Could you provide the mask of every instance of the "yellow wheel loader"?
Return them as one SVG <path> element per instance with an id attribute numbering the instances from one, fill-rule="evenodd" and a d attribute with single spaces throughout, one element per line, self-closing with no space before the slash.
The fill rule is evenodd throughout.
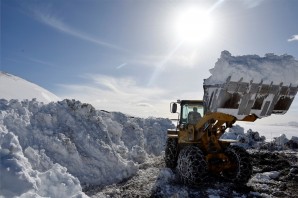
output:
<path id="1" fill-rule="evenodd" d="M 251 176 L 252 172 L 252 167 L 249 154 L 244 148 L 230 144 L 238 141 L 220 138 L 227 129 L 231 127 L 237 121 L 243 121 L 254 122 L 256 119 L 265 117 L 274 114 L 283 114 L 287 112 L 297 92 L 298 88 L 290 85 L 284 86 L 282 83 L 277 85 L 272 83 L 268 84 L 248 82 L 242 82 L 241 78 L 238 82 L 231 81 L 229 77 L 226 82 L 222 84 L 212 85 L 204 85 L 204 96 L 203 100 L 180 100 L 171 103 L 171 113 L 178 113 L 178 121 L 176 129 L 168 129 L 168 137 L 165 152 L 165 162 L 167 167 L 173 169 L 177 170 L 179 177 L 184 184 L 196 185 L 203 181 L 208 174 L 218 175 L 237 183 L 247 183 Z"/>

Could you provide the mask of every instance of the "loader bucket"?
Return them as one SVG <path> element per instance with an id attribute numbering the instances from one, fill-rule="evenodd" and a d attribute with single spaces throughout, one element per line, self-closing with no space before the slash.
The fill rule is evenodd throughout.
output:
<path id="1" fill-rule="evenodd" d="M 261 118 L 269 116 L 272 114 L 285 114 L 288 110 L 290 106 L 293 101 L 298 89 L 298 86 L 294 86 L 290 85 L 285 86 L 281 83 L 277 85 L 272 82 L 270 84 L 266 84 L 262 82 L 258 83 L 254 83 L 253 81 L 247 82 L 242 82 L 242 78 L 238 82 L 230 81 L 230 76 L 224 84 L 208 85 L 204 85 L 204 100 L 206 107 L 207 112 L 219 112 L 224 113 L 235 116 L 238 120 L 242 120 L 246 117 L 250 115 L 254 115 L 258 118 Z"/>

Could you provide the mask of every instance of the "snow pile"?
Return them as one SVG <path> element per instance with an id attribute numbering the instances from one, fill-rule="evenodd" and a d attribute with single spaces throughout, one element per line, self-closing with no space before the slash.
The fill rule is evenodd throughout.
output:
<path id="1" fill-rule="evenodd" d="M 278 188 L 272 186 L 279 186 L 277 185 L 281 182 L 277 181 L 278 177 L 279 179 L 280 173 L 279 171 L 272 171 L 270 172 L 256 173 L 250 180 L 248 184 L 248 186 L 251 186 L 255 189 L 259 191 L 264 191 L 268 192 L 272 191 L 274 192 L 278 191 Z M 263 194 L 265 198 L 266 197 L 271 197 L 267 194 Z"/>
<path id="2" fill-rule="evenodd" d="M 294 59 L 294 57 L 290 55 L 283 55 L 279 56 L 271 53 L 267 54 L 263 57 L 256 55 L 232 56 L 230 52 L 224 50 L 213 68 L 210 70 L 211 76 L 203 82 L 207 85 L 221 84 L 226 82 L 227 78 L 231 76 L 231 81 L 239 81 L 242 77 L 244 82 L 250 82 L 252 79 L 254 83 L 258 83 L 262 81 L 267 84 L 269 84 L 273 81 L 274 85 L 283 82 L 283 85 L 288 85 L 293 84 L 297 86 L 298 84 L 298 61 Z"/>
<path id="3" fill-rule="evenodd" d="M 279 137 L 275 137 L 273 141 L 271 142 L 277 146 L 282 147 L 284 147 L 287 142 L 289 141 L 286 136 L 285 134 L 281 134 Z"/>
<path id="4" fill-rule="evenodd" d="M 0 157 L 1 161 L 0 168 L 1 174 L 0 197 L 13 197 L 17 196 L 26 197 L 35 197 L 39 196 L 46 197 L 87 197 L 82 191 L 82 189 L 79 180 L 68 173 L 66 168 L 58 164 L 54 164 L 48 159 L 46 160 L 42 160 L 43 156 L 33 149 L 29 147 L 24 152 L 17 138 L 13 133 L 9 132 L 2 126 L 0 129 Z M 34 155 L 34 161 L 43 164 L 32 164 L 25 154 Z M 37 165 L 39 168 L 33 167 Z"/>
<path id="5" fill-rule="evenodd" d="M 65 187 L 69 186 L 68 181 L 74 183 L 70 190 L 81 189 L 80 185 L 76 179 L 77 177 L 82 185 L 96 185 L 103 186 L 119 182 L 132 176 L 138 171 L 139 162 L 141 163 L 151 156 L 161 155 L 166 141 L 166 130 L 173 127 L 172 123 L 169 119 L 153 118 L 149 118 L 145 119 L 129 117 L 121 113 L 111 113 L 95 110 L 90 104 L 83 104 L 78 101 L 70 100 L 66 100 L 59 102 L 45 105 L 34 100 L 29 101 L 27 100 L 20 102 L 16 100 L 7 101 L 2 99 L 0 102 L 0 129 L 6 133 L 14 137 L 15 141 L 19 141 L 19 152 L 24 156 L 21 163 L 26 162 L 26 166 L 23 165 L 19 167 L 28 167 L 26 172 L 19 170 L 11 170 L 12 174 L 24 173 L 29 179 L 24 179 L 28 185 L 22 193 L 27 192 L 27 189 L 40 189 L 43 193 L 47 189 L 63 188 L 60 186 L 54 186 L 62 182 Z M 35 187 L 37 181 L 47 184 L 42 188 Z M 2 144 L 10 144 L 2 134 L 1 139 Z M 13 161 L 19 158 L 14 155 L 8 155 Z M 2 186 L 1 192 L 7 190 L 8 186 Z M 3 145 L 1 145 L 1 152 L 2 154 Z M 5 166 L 4 165 L 1 159 L 1 166 Z M 7 184 L 6 180 L 0 181 Z M 36 175 L 40 172 L 38 179 Z M 5 177 L 9 180 L 9 175 Z"/>
<path id="6" fill-rule="evenodd" d="M 258 131 L 258 132 L 266 137 L 266 141 L 269 142 L 273 141 L 275 136 L 276 138 L 282 134 L 286 134 L 286 136 L 290 139 L 293 137 L 297 136 L 298 132 L 298 127 L 294 127 L 294 126 L 287 123 L 281 124 L 264 124 L 256 122 L 237 122 L 237 124 L 238 124 L 247 130 L 250 129 L 251 129 L 254 131 Z"/>
<path id="7" fill-rule="evenodd" d="M 244 130 L 244 128 L 238 125 L 235 125 L 226 132 L 221 136 L 221 139 L 230 139 L 239 141 L 236 143 L 235 144 L 245 148 L 247 149 L 250 148 L 258 148 L 263 144 L 264 144 L 266 138 L 264 136 L 260 136 L 258 132 L 255 132 L 250 129 L 245 133 Z"/>
<path id="8" fill-rule="evenodd" d="M 45 89 L 39 86 L 16 76 L 6 73 L 0 71 L 0 88 L 1 98 L 3 98 L 7 100 L 14 99 L 20 99 L 18 100 L 28 99 L 30 100 L 34 98 L 41 102 L 47 103 L 60 100 L 57 96 Z"/>
<path id="9" fill-rule="evenodd" d="M 272 172 L 268 172 L 258 173 L 255 175 L 254 176 L 252 179 L 253 181 L 256 180 L 260 183 L 268 183 L 271 181 L 269 180 L 276 179 L 280 176 L 280 172 L 276 171 L 270 171 Z"/>
<path id="10" fill-rule="evenodd" d="M 225 139 L 236 140 L 239 142 L 235 143 L 231 143 L 240 146 L 246 149 L 269 149 L 273 150 L 294 149 L 298 149 L 298 137 L 294 136 L 289 140 L 284 133 L 277 137 L 274 137 L 272 141 L 268 142 L 266 142 L 266 140 L 265 136 L 260 136 L 259 132 L 251 130 L 250 128 L 245 134 L 245 129 L 239 125 L 235 125 L 227 131 L 222 135 L 220 139 Z"/>
<path id="11" fill-rule="evenodd" d="M 290 148 L 291 149 L 298 149 L 298 137 L 292 136 L 293 137 L 289 140 L 286 136 L 285 134 L 281 134 L 279 137 L 275 137 L 272 142 L 272 143 L 276 150 L 277 148 L 278 150 Z"/>

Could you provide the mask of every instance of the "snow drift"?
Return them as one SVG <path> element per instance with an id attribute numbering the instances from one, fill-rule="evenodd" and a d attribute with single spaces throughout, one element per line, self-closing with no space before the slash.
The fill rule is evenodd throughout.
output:
<path id="1" fill-rule="evenodd" d="M 82 195 L 80 183 L 85 186 L 92 185 L 103 186 L 119 182 L 135 175 L 138 170 L 138 165 L 151 156 L 160 155 L 164 148 L 167 129 L 174 127 L 169 119 L 153 118 L 142 119 L 130 117 L 121 113 L 112 113 L 95 110 L 91 105 L 72 100 L 66 100 L 45 105 L 34 100 L 28 101 L 8 100 L 0 99 L 1 174 L 3 171 L 5 180 L 1 177 L 0 196 L 18 196 L 33 192 L 41 196 L 58 197 L 51 192 L 63 190 L 69 195 Z M 17 183 L 21 186 L 19 191 L 15 191 L 15 187 L 11 186 L 10 183 Z M 39 183 L 46 183 L 45 187 Z"/>
<path id="2" fill-rule="evenodd" d="M 297 86 L 298 84 L 298 61 L 294 59 L 294 57 L 290 55 L 280 55 L 280 56 L 270 53 L 266 54 L 264 58 L 256 55 L 232 56 L 230 52 L 226 51 L 223 51 L 219 59 L 215 64 L 214 68 L 210 69 L 211 76 L 205 80 L 205 84 L 209 85 L 220 84 L 225 83 L 228 77 L 231 76 L 231 81 L 239 81 L 242 77 L 244 82 L 250 82 L 252 79 L 254 83 L 260 83 L 262 80 L 264 84 L 270 84 L 272 80 L 274 84 L 279 84 L 283 81 L 283 85 L 289 85 L 291 84 Z"/>

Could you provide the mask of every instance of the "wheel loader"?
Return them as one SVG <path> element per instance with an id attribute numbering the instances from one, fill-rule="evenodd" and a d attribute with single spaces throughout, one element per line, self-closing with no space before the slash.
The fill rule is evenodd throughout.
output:
<path id="1" fill-rule="evenodd" d="M 178 121 L 176 129 L 168 129 L 167 133 L 168 135 L 165 152 L 165 159 L 166 167 L 176 170 L 181 180 L 184 184 L 195 185 L 200 184 L 209 174 L 220 176 L 238 184 L 246 184 L 252 175 L 252 166 L 249 154 L 246 150 L 233 144 L 237 140 L 222 139 L 221 137 L 225 132 L 229 128 L 237 121 L 242 121 L 253 122 L 258 119 L 269 116 L 272 114 L 283 114 L 287 112 L 298 90 L 298 86 L 278 84 L 258 82 L 258 83 L 251 82 L 231 81 L 229 77 L 226 82 L 222 84 L 210 85 L 203 85 L 204 91 L 204 95 L 203 100 L 179 100 L 170 104 L 171 112 L 178 113 Z"/>

